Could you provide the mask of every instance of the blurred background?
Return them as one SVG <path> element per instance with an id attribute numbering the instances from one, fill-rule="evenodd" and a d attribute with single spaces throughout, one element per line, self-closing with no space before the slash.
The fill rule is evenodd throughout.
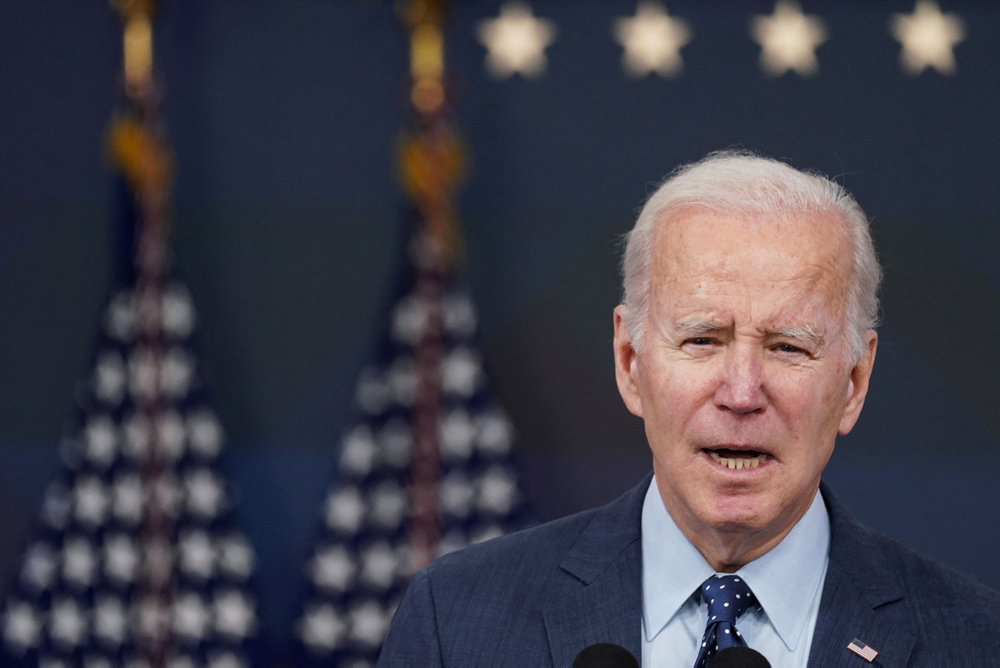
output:
<path id="1" fill-rule="evenodd" d="M 754 20 L 800 8 L 761 0 L 671 0 L 664 9 L 687 28 L 678 71 L 640 75 L 625 69 L 615 21 L 638 14 L 634 0 L 538 0 L 519 6 L 552 28 L 541 71 L 508 74 L 488 69 L 481 27 L 514 5 L 468 0 L 452 2 L 445 28 L 446 67 L 467 162 L 456 204 L 466 251 L 465 278 L 479 313 L 480 342 L 490 385 L 518 433 L 516 453 L 524 494 L 541 520 L 613 499 L 650 469 L 641 423 L 623 409 L 613 381 L 610 314 L 619 297 L 619 244 L 646 195 L 675 166 L 721 148 L 746 147 L 838 178 L 868 211 L 885 274 L 878 360 L 865 413 L 833 457 L 825 478 L 862 521 L 998 588 L 1000 432 L 1000 300 L 1000 130 L 1000 6 L 975 0 L 803 1 L 816 42 L 795 62 L 762 61 Z M 356 378 L 375 350 L 400 262 L 408 208 L 396 177 L 395 150 L 407 118 L 408 38 L 391 2 L 339 0 L 163 0 L 155 17 L 155 67 L 163 87 L 162 113 L 177 167 L 171 215 L 176 268 L 189 286 L 199 317 L 198 353 L 228 442 L 220 468 L 237 492 L 237 519 L 255 548 L 264 645 L 275 663 L 289 656 L 299 588 L 328 487 L 336 481 L 340 436 L 348 424 Z M 121 22 L 103 0 L 7 0 L 0 5 L 0 434 L 0 592 L 7 592 L 32 532 L 46 486 L 60 470 L 59 441 L 74 418 L 77 383 L 88 373 L 101 315 L 117 263 L 117 196 L 104 145 L 121 77 Z M 901 62 L 900 19 L 939 11 L 913 61 Z"/>

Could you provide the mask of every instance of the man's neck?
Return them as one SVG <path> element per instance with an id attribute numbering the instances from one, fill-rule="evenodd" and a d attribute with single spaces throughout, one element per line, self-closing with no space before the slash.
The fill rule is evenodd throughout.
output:
<path id="1" fill-rule="evenodd" d="M 818 484 L 815 492 L 772 524 L 764 527 L 730 526 L 716 527 L 706 526 L 684 510 L 671 508 L 668 495 L 661 494 L 666 508 L 680 530 L 689 541 L 718 573 L 734 573 L 748 563 L 767 553 L 782 541 L 808 510 L 818 490 Z"/>

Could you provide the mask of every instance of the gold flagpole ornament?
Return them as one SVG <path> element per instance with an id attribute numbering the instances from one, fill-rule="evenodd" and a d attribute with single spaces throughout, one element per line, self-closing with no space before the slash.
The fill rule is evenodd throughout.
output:
<path id="1" fill-rule="evenodd" d="M 398 164 L 403 187 L 417 211 L 431 253 L 435 254 L 442 270 L 452 266 L 461 255 L 461 245 L 453 203 L 464 169 L 463 149 L 449 117 L 448 96 L 444 71 L 444 42 L 443 29 L 446 4 L 443 0 L 408 0 L 400 6 L 400 13 L 410 35 L 410 68 L 411 82 L 409 99 L 414 113 L 414 127 L 403 135 L 399 148 Z"/>

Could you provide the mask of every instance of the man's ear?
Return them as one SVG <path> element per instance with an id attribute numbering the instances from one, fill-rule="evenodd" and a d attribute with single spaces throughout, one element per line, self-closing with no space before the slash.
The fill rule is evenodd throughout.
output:
<path id="1" fill-rule="evenodd" d="M 620 305 L 614 309 L 614 341 L 615 375 L 619 392 L 628 410 L 637 416 L 642 417 L 642 410 L 641 399 L 638 387 L 638 365 L 637 354 L 630 339 L 625 322 L 626 306 Z"/>
<path id="2" fill-rule="evenodd" d="M 876 355 L 878 337 L 875 331 L 869 330 L 867 337 L 867 344 L 865 353 L 859 361 L 851 369 L 847 392 L 847 400 L 842 418 L 839 427 L 839 433 L 844 436 L 851 431 L 858 420 L 865 401 Z"/>

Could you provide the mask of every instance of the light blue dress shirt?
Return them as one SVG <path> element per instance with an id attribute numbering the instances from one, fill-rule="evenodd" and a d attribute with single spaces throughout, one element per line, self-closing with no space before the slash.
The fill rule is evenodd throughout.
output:
<path id="1" fill-rule="evenodd" d="M 829 516 L 818 491 L 807 512 L 783 540 L 769 552 L 746 565 L 737 572 L 750 587 L 764 611 L 749 610 L 737 620 L 736 626 L 749 646 L 765 656 L 773 668 L 804 668 L 807 663 L 828 561 L 830 534 Z M 654 477 L 645 497 L 642 513 L 643 610 L 642 615 L 642 665 L 655 668 L 692 668 L 707 622 L 707 606 L 696 596 L 697 588 L 715 571 L 681 532 L 663 505 Z"/>

